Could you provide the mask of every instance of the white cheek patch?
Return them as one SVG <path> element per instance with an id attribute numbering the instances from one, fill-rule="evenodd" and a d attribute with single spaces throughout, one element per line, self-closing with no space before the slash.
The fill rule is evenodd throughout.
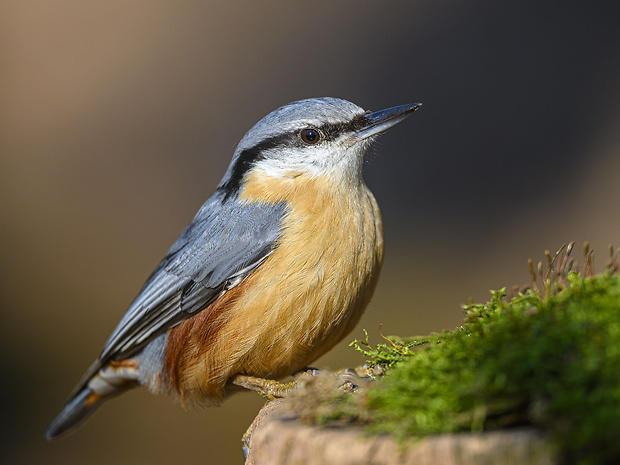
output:
<path id="1" fill-rule="evenodd" d="M 332 155 L 326 147 L 309 147 L 302 149 L 296 148 L 276 149 L 268 151 L 265 157 L 257 162 L 254 167 L 263 171 L 269 176 L 280 179 L 294 177 L 302 174 L 319 175 L 327 174 L 333 170 L 333 161 L 329 159 Z"/>
<path id="2" fill-rule="evenodd" d="M 279 179 L 288 179 L 304 174 L 314 176 L 323 176 L 327 175 L 341 177 L 345 177 L 349 179 L 357 177 L 361 178 L 361 169 L 367 148 L 370 144 L 370 140 L 356 141 L 352 143 L 352 139 L 344 139 L 301 148 L 297 147 L 292 147 L 273 149 L 266 152 L 264 158 L 255 163 L 254 168 L 260 169 L 267 175 Z"/>

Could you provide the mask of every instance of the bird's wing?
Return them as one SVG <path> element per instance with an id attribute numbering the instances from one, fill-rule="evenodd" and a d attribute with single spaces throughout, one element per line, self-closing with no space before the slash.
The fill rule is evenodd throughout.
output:
<path id="1" fill-rule="evenodd" d="M 147 281 L 106 343 L 98 360 L 91 366 L 74 392 L 79 392 L 92 376 L 110 359 L 122 359 L 139 350 L 162 333 L 205 308 L 219 296 L 240 282 L 273 251 L 281 231 L 282 219 L 286 212 L 286 204 L 243 203 L 235 200 L 223 201 L 215 195 L 205 203 L 192 222 L 183 232 Z"/>

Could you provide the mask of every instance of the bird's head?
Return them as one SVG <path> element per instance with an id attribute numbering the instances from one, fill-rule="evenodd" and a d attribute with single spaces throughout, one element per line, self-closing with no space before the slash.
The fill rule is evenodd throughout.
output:
<path id="1" fill-rule="evenodd" d="M 421 104 L 408 104 L 373 113 L 345 100 L 334 98 L 316 98 L 293 102 L 274 111 L 258 122 L 243 138 L 238 145 L 228 170 L 218 188 L 224 191 L 227 197 L 234 195 L 240 190 L 247 175 L 255 170 L 260 170 L 262 176 L 293 180 L 301 175 L 312 176 L 329 176 L 344 182 L 360 183 L 364 157 L 369 146 L 378 134 L 401 121 L 418 108 Z"/>

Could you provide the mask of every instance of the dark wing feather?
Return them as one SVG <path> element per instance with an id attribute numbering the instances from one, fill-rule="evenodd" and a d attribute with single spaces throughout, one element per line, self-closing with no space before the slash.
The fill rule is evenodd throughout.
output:
<path id="1" fill-rule="evenodd" d="M 99 358 L 86 373 L 75 392 L 79 391 L 98 370 L 102 366 L 111 359 L 122 359 L 138 351 L 151 341 L 175 325 L 204 309 L 222 293 L 240 282 L 273 251 L 281 231 L 283 217 L 286 212 L 286 204 L 246 203 L 233 199 L 222 202 L 221 198 L 216 194 L 205 203 L 192 222 L 183 232 L 147 281 L 108 340 Z"/>

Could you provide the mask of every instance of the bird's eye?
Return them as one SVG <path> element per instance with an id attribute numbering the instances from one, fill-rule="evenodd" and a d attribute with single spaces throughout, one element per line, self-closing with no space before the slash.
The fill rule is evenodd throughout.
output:
<path id="1" fill-rule="evenodd" d="M 299 136 L 304 143 L 311 145 L 318 143 L 321 139 L 321 134 L 319 130 L 312 128 L 307 128 L 300 131 Z"/>

